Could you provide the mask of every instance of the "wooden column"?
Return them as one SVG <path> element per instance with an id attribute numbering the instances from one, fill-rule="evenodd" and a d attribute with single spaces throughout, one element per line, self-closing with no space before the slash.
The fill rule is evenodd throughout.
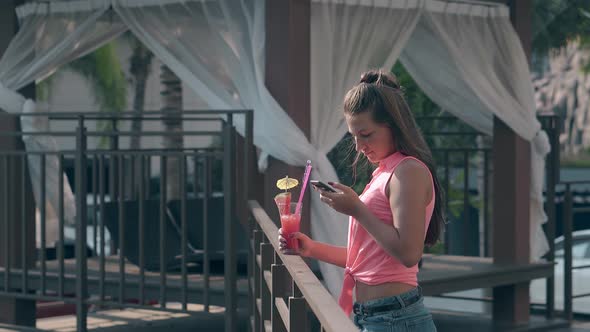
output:
<path id="1" fill-rule="evenodd" d="M 530 218 L 529 214 L 530 198 L 530 174 L 531 170 L 530 143 L 519 136 L 498 118 L 494 118 L 493 149 L 494 170 L 493 185 L 494 190 L 493 235 L 493 249 L 494 261 L 500 263 L 529 263 L 530 249 Z M 495 321 L 517 323 L 528 322 L 530 314 L 529 282 L 493 288 L 493 316 Z M 528 59 L 530 59 L 532 0 L 510 0 L 511 20 L 520 38 Z"/>
<path id="2" fill-rule="evenodd" d="M 35 234 L 34 209 L 35 205 L 28 169 L 20 158 L 11 158 L 6 169 L 4 162 L 0 160 L 0 188 L 8 191 L 0 190 L 0 237 L 0 253 L 0 266 L 6 266 L 4 259 L 4 228 L 7 222 L 10 226 L 9 239 L 11 240 L 9 250 L 10 267 L 18 268 L 22 267 L 22 226 L 24 222 L 27 226 L 25 237 L 27 261 L 29 266 L 34 266 L 36 258 L 35 251 Z M 17 299 L 6 297 L 0 297 L 0 323 L 13 324 L 27 326 L 35 326 L 35 301 Z M 21 0 L 6 0 L 0 2 L 0 55 L 1 57 L 18 29 L 15 8 L 24 2 Z M 20 122 L 18 117 L 7 114 L 4 110 L 0 110 L 0 132 L 20 130 Z M 25 149 L 21 138 L 4 136 L 0 138 L 0 156 L 3 151 Z M 34 96 L 34 84 L 20 91 L 28 97 Z M 23 172 L 25 177 L 25 187 L 21 185 Z M 6 183 L 4 175 L 8 171 L 8 182 Z M 24 202 L 22 198 L 24 193 Z"/>
<path id="3" fill-rule="evenodd" d="M 266 85 L 270 92 L 287 113 L 309 138 L 310 132 L 310 0 L 267 0 L 266 5 Z M 274 195 L 279 192 L 275 185 L 277 179 L 287 175 L 301 180 L 304 171 L 303 167 L 294 167 L 270 157 L 269 166 L 265 174 L 264 195 L 264 208 L 273 220 L 279 221 L 277 208 L 273 200 Z M 301 227 L 302 231 L 309 234 L 310 226 L 310 197 L 309 193 L 305 196 Z M 294 191 L 294 200 L 298 199 L 298 191 Z"/>

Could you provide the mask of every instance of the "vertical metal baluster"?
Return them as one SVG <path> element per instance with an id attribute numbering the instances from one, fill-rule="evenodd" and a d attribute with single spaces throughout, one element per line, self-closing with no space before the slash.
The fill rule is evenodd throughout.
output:
<path id="1" fill-rule="evenodd" d="M 58 175 L 59 179 L 58 184 L 58 231 L 59 235 L 58 244 L 58 258 L 59 264 L 58 287 L 58 291 L 60 299 L 64 300 L 64 276 L 65 272 L 64 263 L 65 250 L 64 231 L 65 216 L 64 215 L 64 181 L 67 179 L 64 179 L 64 155 L 60 153 L 58 159 Z"/>
<path id="2" fill-rule="evenodd" d="M 144 189 L 145 163 L 146 157 L 145 159 L 143 155 L 139 155 L 138 157 L 140 161 L 140 177 L 143 181 L 139 181 L 139 203 L 138 207 L 139 209 L 138 213 L 139 217 L 138 221 L 139 235 L 139 263 L 140 267 L 139 290 L 139 297 L 140 305 L 144 305 L 145 301 L 144 292 L 145 294 L 145 255 L 144 251 L 145 245 L 144 239 L 145 233 L 144 227 L 145 223 L 144 206 Z"/>
<path id="3" fill-rule="evenodd" d="M 130 177 L 130 185 L 128 189 L 129 192 L 127 197 L 131 200 L 135 200 L 137 198 L 136 193 L 135 179 L 137 175 L 135 173 L 136 169 L 135 164 L 136 158 L 134 158 L 135 154 L 134 155 L 133 151 L 129 158 L 129 163 L 127 167 L 131 169 L 129 173 Z"/>
<path id="4" fill-rule="evenodd" d="M 237 327 L 237 304 L 236 299 L 237 295 L 236 280 L 236 265 L 235 238 L 234 220 L 235 212 L 235 200 L 233 195 L 236 191 L 235 184 L 235 136 L 232 115 L 230 112 L 227 117 L 227 121 L 224 127 L 224 153 L 223 176 L 224 206 L 224 229 L 225 233 L 224 242 L 224 276 L 225 280 L 224 289 L 226 311 L 225 312 L 225 327 L 226 331 L 235 331 Z"/>
<path id="5" fill-rule="evenodd" d="M 567 184 L 565 190 L 565 198 L 563 206 L 563 231 L 564 241 L 563 245 L 564 251 L 564 307 L 564 318 L 570 322 L 573 320 L 572 293 L 573 289 L 572 276 L 572 244 L 573 242 L 572 237 L 573 199 L 570 184 Z"/>
<path id="6" fill-rule="evenodd" d="M 86 130 L 84 126 L 84 120 L 81 115 L 78 120 L 76 151 L 76 170 L 75 174 L 76 178 L 76 236 L 76 300 L 77 326 L 77 331 L 86 332 L 87 328 L 87 271 L 86 248 L 87 239 L 86 228 L 87 222 L 86 199 L 86 177 L 87 171 L 86 152 Z"/>
<path id="7" fill-rule="evenodd" d="M 41 185 L 40 190 L 40 232 L 41 248 L 40 252 L 41 268 L 41 294 L 44 295 L 46 294 L 46 163 L 45 154 L 40 154 L 40 168 L 41 172 L 40 181 Z"/>
<path id="8" fill-rule="evenodd" d="M 105 225 L 104 221 L 105 217 L 105 181 L 107 181 L 105 178 L 105 155 L 104 153 L 100 155 L 99 162 L 99 190 L 100 212 L 100 238 L 99 279 L 99 294 L 101 304 L 105 301 L 105 265 L 106 261 L 105 242 Z"/>
<path id="9" fill-rule="evenodd" d="M 119 208 L 118 210 L 119 214 L 118 220 L 119 220 L 118 226 L 119 230 L 119 304 L 123 304 L 125 299 L 125 256 L 126 252 L 125 233 L 125 212 L 124 201 L 125 197 L 124 174 L 124 156 L 120 154 L 117 156 L 118 160 L 118 194 L 119 200 L 118 204 Z"/>
<path id="10" fill-rule="evenodd" d="M 244 157 L 244 175 L 243 173 L 244 181 L 244 189 L 245 197 L 242 199 L 249 200 L 251 197 L 251 184 L 253 177 L 253 169 L 251 159 L 254 153 L 253 146 L 253 111 L 249 110 L 246 114 L 246 123 Z M 248 209 L 248 205 L 247 203 L 244 205 L 247 211 Z"/>
<path id="11" fill-rule="evenodd" d="M 182 303 L 182 310 L 187 310 L 187 289 L 188 285 L 187 276 L 187 229 L 186 196 L 187 195 L 186 188 L 186 159 L 184 153 L 179 156 L 180 163 L 179 178 L 179 184 L 181 192 L 181 240 L 181 253 L 182 257 L 181 261 L 182 287 L 181 291 Z"/>
<path id="12" fill-rule="evenodd" d="M 3 159 L 4 163 L 4 167 L 3 182 L 5 185 L 3 186 L 4 200 L 4 251 L 4 260 L 5 264 L 4 269 L 5 269 L 4 288 L 5 292 L 9 292 L 10 278 L 10 264 L 11 266 L 10 257 L 10 231 L 11 231 L 8 212 L 9 208 L 9 201 L 8 197 L 9 193 L 8 187 L 9 173 L 9 157 L 7 154 Z"/>
<path id="13" fill-rule="evenodd" d="M 489 188 L 489 152 L 486 150 L 484 150 L 484 180 L 483 191 L 484 189 L 483 198 L 484 230 L 484 257 L 489 257 L 489 192 L 488 194 Z"/>
<path id="14" fill-rule="evenodd" d="M 25 294 L 27 293 L 28 285 L 28 270 L 27 247 L 27 243 L 26 239 L 28 230 L 26 216 L 26 209 L 27 205 L 26 194 L 26 177 L 27 161 L 26 154 L 23 153 L 21 163 L 22 161 L 21 178 L 21 212 L 21 254 L 22 264 L 21 268 L 22 274 L 22 293 Z"/>
<path id="15" fill-rule="evenodd" d="M 469 196 L 469 151 L 464 151 L 464 172 L 463 207 L 463 254 L 468 256 L 468 250 L 469 230 L 470 215 Z"/>
<path id="16" fill-rule="evenodd" d="M 546 198 L 545 207 L 548 218 L 546 225 L 546 234 L 550 249 L 546 256 L 549 262 L 555 262 L 555 241 L 556 213 L 555 192 L 559 174 L 559 123 L 557 116 L 552 116 L 545 127 L 549 135 L 551 150 L 547 157 L 546 170 Z M 546 280 L 546 317 L 550 319 L 554 318 L 555 310 L 555 275 L 553 274 Z"/>
<path id="17" fill-rule="evenodd" d="M 450 164 L 449 155 L 449 151 L 445 151 L 444 154 L 445 167 L 444 170 L 445 172 L 444 189 L 446 197 L 444 204 L 445 204 L 445 210 L 447 214 L 447 219 L 450 214 L 449 207 L 449 201 L 451 196 L 449 191 L 450 185 L 450 169 L 449 162 Z M 449 254 L 450 250 L 450 236 L 449 223 L 445 229 L 444 239 L 444 250 L 445 254 Z"/>
<path id="18" fill-rule="evenodd" d="M 151 176 L 151 156 L 149 155 L 145 158 L 147 159 L 146 163 L 145 167 L 146 166 L 145 176 L 146 186 L 144 187 L 146 190 L 146 192 L 145 199 L 149 199 L 151 195 L 151 186 L 150 182 Z"/>
<path id="19" fill-rule="evenodd" d="M 240 198 L 244 203 L 243 205 L 245 210 L 242 214 L 247 218 L 248 226 L 247 232 L 248 238 L 248 262 L 247 266 L 248 284 L 248 298 L 253 300 L 248 302 L 248 315 L 251 317 L 256 317 L 256 298 L 253 287 L 254 275 L 253 277 L 255 267 L 252 263 L 253 252 L 252 248 L 254 227 L 255 222 L 249 212 L 249 205 L 248 203 L 251 197 L 250 191 L 251 189 L 251 182 L 254 176 L 250 174 L 252 170 L 251 160 L 253 152 L 252 148 L 253 140 L 253 122 L 252 111 L 248 111 L 245 116 L 246 128 L 244 138 L 244 168 L 242 176 L 243 177 L 244 197 Z M 253 323 L 251 327 L 255 329 L 255 319 L 253 319 Z"/>
<path id="20" fill-rule="evenodd" d="M 209 204 L 209 198 L 211 197 L 212 183 L 211 175 L 212 177 L 211 157 L 206 155 L 204 159 L 203 172 L 204 172 L 203 177 L 203 243 L 204 285 L 205 289 L 204 296 L 204 307 L 206 312 L 209 312 L 210 308 L 209 302 L 210 296 L 210 252 L 208 239 L 209 229 L 209 214 L 208 210 Z"/>
<path id="21" fill-rule="evenodd" d="M 162 154 L 160 161 L 160 304 L 163 309 L 166 305 L 166 263 L 165 256 L 166 248 L 165 244 L 166 240 L 166 212 L 166 189 L 167 175 L 166 177 L 167 169 L 167 157 Z"/>
<path id="22" fill-rule="evenodd" d="M 94 255 L 98 255 L 98 226 L 97 215 L 98 215 L 97 202 L 97 154 L 94 154 L 92 161 L 92 187 L 93 209 L 93 247 Z"/>
<path id="23" fill-rule="evenodd" d="M 117 194 L 117 183 L 122 175 L 117 174 L 117 166 L 116 162 L 115 151 L 119 151 L 119 138 L 116 132 L 118 131 L 117 125 L 117 121 L 114 119 L 111 120 L 112 130 L 113 134 L 110 137 L 110 141 L 109 150 L 112 152 L 109 159 L 109 194 L 112 202 L 114 201 L 118 195 Z"/>

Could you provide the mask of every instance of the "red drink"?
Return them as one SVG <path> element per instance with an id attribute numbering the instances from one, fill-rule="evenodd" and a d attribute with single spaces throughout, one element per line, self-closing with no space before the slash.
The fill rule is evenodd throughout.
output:
<path id="1" fill-rule="evenodd" d="M 276 204 L 279 209 L 279 214 L 281 215 L 286 214 L 290 214 L 291 196 L 291 192 L 285 192 L 283 193 L 277 194 L 274 198 Z"/>
<path id="2" fill-rule="evenodd" d="M 280 215 L 281 221 L 281 227 L 283 232 L 283 236 L 287 239 L 287 248 L 297 250 L 299 249 L 298 240 L 296 239 L 289 239 L 290 234 L 297 232 L 299 232 L 300 228 L 300 223 L 301 215 L 297 214 L 290 214 L 286 215 Z"/>
<path id="3" fill-rule="evenodd" d="M 276 204 L 279 211 L 281 223 L 282 232 L 283 236 L 287 242 L 286 249 L 290 249 L 299 250 L 299 244 L 297 239 L 289 239 L 290 234 L 300 231 L 300 227 L 301 211 L 296 211 L 297 203 L 285 202 L 285 200 L 275 199 Z"/>

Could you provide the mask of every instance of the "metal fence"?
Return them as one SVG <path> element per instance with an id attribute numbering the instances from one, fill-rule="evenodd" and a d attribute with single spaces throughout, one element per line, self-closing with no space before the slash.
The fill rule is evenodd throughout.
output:
<path id="1" fill-rule="evenodd" d="M 461 216 L 459 236 L 451 236 L 452 232 L 457 230 L 451 228 L 445 235 L 444 253 L 470 255 L 468 248 L 473 248 L 473 241 L 473 225 L 476 221 L 473 214 L 465 213 L 470 207 L 476 210 L 479 218 L 479 230 L 480 255 L 485 256 L 489 255 L 489 223 L 492 214 L 488 207 L 491 205 L 490 180 L 493 174 L 491 147 L 480 143 L 485 141 L 483 134 L 470 131 L 454 131 L 437 130 L 425 132 L 425 136 L 430 137 L 432 149 L 441 173 L 441 178 L 446 193 L 451 193 L 446 200 L 447 212 L 453 204 L 460 204 L 457 215 Z M 589 213 L 590 209 L 573 202 L 573 191 L 576 187 L 589 184 L 590 180 L 572 181 L 560 181 L 559 172 L 560 168 L 559 137 L 562 130 L 561 118 L 555 115 L 540 115 L 538 118 L 543 129 L 548 134 L 551 150 L 546 159 L 545 170 L 545 209 L 548 219 L 544 229 L 550 248 L 544 259 L 557 264 L 561 259 L 563 271 L 563 285 L 556 285 L 555 275 L 546 279 L 546 298 L 542 308 L 548 318 L 555 317 L 555 298 L 556 286 L 562 286 L 564 306 L 560 316 L 571 321 L 574 315 L 573 300 L 584 297 L 590 297 L 590 294 L 573 294 L 573 275 L 578 271 L 590 268 L 588 265 L 573 266 L 572 247 L 573 219 L 577 213 Z M 470 146 L 447 148 L 432 142 L 432 137 L 452 136 L 475 137 Z M 556 258 L 555 251 L 556 229 L 557 225 L 563 228 L 563 257 Z M 419 123 L 438 121 L 458 121 L 452 117 L 424 117 L 418 119 Z M 477 188 L 469 184 L 469 175 L 475 172 L 481 174 Z M 488 298 L 478 299 L 470 297 L 443 295 L 441 297 L 470 300 L 492 301 Z M 558 215 L 557 205 L 562 199 L 562 215 Z M 563 189 L 561 200 L 556 190 Z M 450 248 L 459 248 L 453 252 Z M 472 204 L 476 200 L 480 204 Z"/>
<path id="2" fill-rule="evenodd" d="M 574 294 L 574 273 L 578 272 L 585 269 L 590 269 L 590 265 L 586 264 L 578 265 L 573 265 L 573 223 L 574 215 L 578 213 L 586 213 L 590 212 L 590 208 L 586 206 L 582 206 L 575 204 L 572 192 L 574 187 L 581 185 L 585 185 L 590 184 L 590 180 L 578 181 L 559 182 L 564 188 L 563 230 L 563 273 L 564 277 L 563 282 L 564 305 L 563 309 L 564 317 L 570 321 L 573 320 L 574 313 L 573 300 L 585 297 L 590 297 L 590 293 L 578 293 Z M 576 278 L 578 282 L 586 283 L 589 281 L 582 278 Z M 586 253 L 587 257 L 590 253 Z"/>
<path id="3" fill-rule="evenodd" d="M 491 234 L 488 229 L 490 224 L 491 187 L 492 165 L 491 137 L 466 127 L 456 118 L 452 116 L 425 116 L 416 118 L 423 131 L 437 164 L 438 174 L 445 193 L 445 205 L 448 220 L 447 229 L 443 243 L 443 253 L 448 254 L 474 256 L 489 256 Z"/>
<path id="4" fill-rule="evenodd" d="M 249 196 L 253 157 L 253 124 L 251 111 L 237 110 L 233 111 L 185 111 L 173 119 L 184 124 L 184 129 L 171 132 L 118 130 L 116 125 L 128 121 L 147 122 L 169 120 L 173 117 L 160 112 L 146 112 L 139 116 L 133 113 L 106 114 L 102 113 L 41 113 L 20 115 L 68 123 L 69 130 L 25 132 L 20 130 L 0 132 L 0 138 L 59 137 L 74 144 L 72 149 L 60 147 L 56 150 L 25 151 L 21 149 L 0 149 L 1 215 L 0 296 L 27 300 L 59 301 L 76 304 L 77 330 L 85 332 L 88 306 L 124 308 L 140 307 L 173 311 L 188 311 L 188 303 L 200 303 L 207 312 L 211 304 L 225 305 L 226 331 L 236 331 L 238 300 L 237 251 L 242 248 L 246 257 L 246 245 L 240 248 L 235 236 L 246 223 L 246 201 Z M 194 136 L 215 137 L 216 146 L 182 146 L 176 149 L 157 147 L 130 149 L 121 148 L 121 138 L 133 136 L 171 138 L 182 141 Z M 38 163 L 40 185 L 36 205 L 32 197 L 29 176 L 31 163 Z M 67 184 L 71 183 L 75 201 L 75 221 L 67 219 Z M 199 122 L 216 122 L 218 130 L 199 131 L 186 129 Z M 48 183 L 47 164 L 57 162 L 57 183 Z M 106 137 L 107 147 L 88 147 L 88 139 Z M 109 130 L 89 130 L 90 125 L 105 121 L 113 124 Z M 57 228 L 56 244 L 46 242 L 48 226 Z M 74 230 L 75 236 L 69 236 L 75 249 L 73 257 L 67 258 L 68 232 Z M 62 182 L 62 174 L 68 170 L 68 161 L 72 161 L 73 179 Z M 57 191 L 57 206 L 40 204 Z M 211 263 L 216 257 L 223 261 L 223 268 L 212 272 Z M 55 259 L 47 258 L 48 248 L 54 246 L 56 253 Z M 169 302 L 180 302 L 180 309 L 168 307 Z M 35 228 L 38 232 L 39 244 L 35 251 Z M 52 213 L 57 219 L 56 224 L 49 224 Z M 243 136 L 237 135 L 238 120 Z M 175 167 L 174 172 L 166 172 L 171 167 Z M 221 178 L 220 183 L 213 183 L 216 178 Z"/>
<path id="5" fill-rule="evenodd" d="M 493 155 L 491 144 L 491 137 L 484 134 L 468 128 L 453 116 L 423 116 L 416 119 L 422 129 L 431 149 L 436 162 L 440 180 L 446 195 L 445 200 L 448 222 L 442 252 L 446 254 L 489 257 L 491 253 L 491 229 L 492 212 L 490 208 L 492 203 Z M 561 129 L 558 115 L 539 115 L 538 119 L 549 137 L 552 151 L 547 157 L 546 166 L 546 194 L 549 202 L 553 202 L 549 196 L 554 194 L 559 172 L 559 134 Z M 555 238 L 554 226 L 552 231 L 547 229 L 548 237 Z M 555 206 L 547 205 L 546 209 L 550 212 Z M 550 217 L 549 224 L 555 223 L 555 219 Z"/>

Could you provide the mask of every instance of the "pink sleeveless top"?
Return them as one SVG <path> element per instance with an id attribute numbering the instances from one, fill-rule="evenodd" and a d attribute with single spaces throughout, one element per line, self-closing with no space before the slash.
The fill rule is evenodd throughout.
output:
<path id="1" fill-rule="evenodd" d="M 339 300 L 339 304 L 346 314 L 350 315 L 352 308 L 352 292 L 355 285 L 355 280 L 371 285 L 375 285 L 390 282 L 398 282 L 417 286 L 417 280 L 418 266 L 406 267 L 394 257 L 387 253 L 361 225 L 356 219 L 350 217 L 348 236 L 347 256 L 343 287 Z M 364 190 L 360 197 L 361 201 L 382 221 L 387 224 L 392 224 L 393 218 L 388 198 L 386 194 L 387 185 L 395 169 L 403 160 L 414 159 L 427 168 L 427 166 L 418 159 L 396 152 L 379 162 L 379 167 L 373 172 L 371 180 Z M 434 184 L 432 181 L 432 199 L 426 207 L 425 220 L 425 237 L 434 208 L 435 198 Z"/>

